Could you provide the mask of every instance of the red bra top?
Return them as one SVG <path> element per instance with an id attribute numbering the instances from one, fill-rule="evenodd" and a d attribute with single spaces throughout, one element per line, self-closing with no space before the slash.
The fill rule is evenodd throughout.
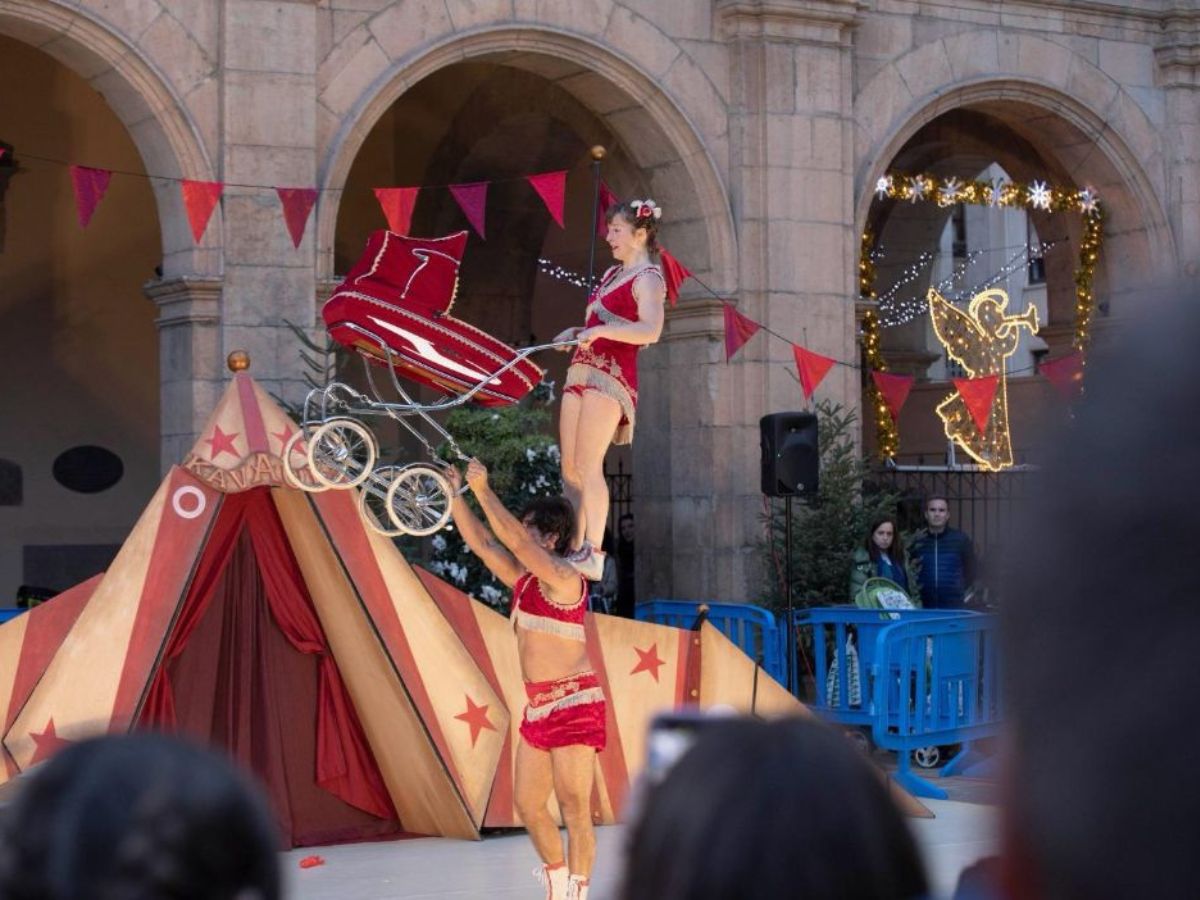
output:
<path id="1" fill-rule="evenodd" d="M 617 264 L 606 271 L 599 285 L 590 297 L 585 316 L 585 327 L 589 328 L 604 324 L 627 324 L 639 321 L 638 305 L 633 290 L 634 283 L 644 275 L 654 275 L 665 281 L 660 268 L 653 264 L 648 264 L 629 273 Z M 590 349 L 591 355 L 606 356 L 617 359 L 628 366 L 633 373 L 636 387 L 636 356 L 643 346 L 605 338 L 595 340 Z M 588 355 L 581 350 L 580 355 Z"/>
<path id="2" fill-rule="evenodd" d="M 583 624 L 586 611 L 587 581 L 580 575 L 580 594 L 576 602 L 565 606 L 548 599 L 541 590 L 538 578 L 528 572 L 515 583 L 512 606 L 512 619 L 515 626 L 581 641 L 585 640 Z"/>

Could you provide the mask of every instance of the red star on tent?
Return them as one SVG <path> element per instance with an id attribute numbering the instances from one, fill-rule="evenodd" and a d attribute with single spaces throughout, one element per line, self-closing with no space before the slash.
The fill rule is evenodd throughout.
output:
<path id="1" fill-rule="evenodd" d="M 284 425 L 280 432 L 271 432 L 272 436 L 276 438 L 280 441 L 281 449 L 293 435 L 294 431 L 288 424 L 284 424 Z"/>
<path id="2" fill-rule="evenodd" d="M 466 700 L 467 708 L 465 712 L 455 716 L 454 718 L 466 722 L 470 727 L 472 748 L 474 747 L 480 732 L 485 729 L 496 731 L 495 727 L 489 720 L 487 716 L 488 705 L 476 705 L 469 695 L 464 695 Z"/>
<path id="3" fill-rule="evenodd" d="M 222 452 L 228 452 L 236 458 L 237 452 L 233 442 L 240 433 L 224 433 L 218 424 L 214 429 L 213 436 L 205 440 L 209 443 L 211 448 L 211 459 L 215 460 Z"/>
<path id="4" fill-rule="evenodd" d="M 630 673 L 632 675 L 643 671 L 647 671 L 651 673 L 655 681 L 659 682 L 659 676 L 658 669 L 666 662 L 658 657 L 656 643 L 646 650 L 634 648 L 639 657 L 639 661 L 635 667 Z"/>
<path id="5" fill-rule="evenodd" d="M 30 731 L 30 736 L 35 744 L 35 750 L 29 765 L 38 763 L 50 758 L 60 750 L 73 742 L 59 737 L 56 733 L 52 717 L 42 733 Z"/>

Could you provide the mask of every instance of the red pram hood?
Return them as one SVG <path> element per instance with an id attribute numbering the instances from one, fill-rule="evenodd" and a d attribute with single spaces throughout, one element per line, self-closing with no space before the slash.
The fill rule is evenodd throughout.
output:
<path id="1" fill-rule="evenodd" d="M 465 231 L 439 238 L 412 238 L 380 229 L 370 236 L 364 253 L 324 306 L 321 313 L 332 338 L 381 364 L 391 364 L 399 374 L 453 395 L 485 383 L 474 399 L 482 405 L 503 405 L 517 401 L 542 380 L 542 369 L 524 358 L 500 374 L 498 370 L 518 357 L 513 349 L 490 335 L 449 315 L 456 293 L 459 267 L 467 239 Z"/>

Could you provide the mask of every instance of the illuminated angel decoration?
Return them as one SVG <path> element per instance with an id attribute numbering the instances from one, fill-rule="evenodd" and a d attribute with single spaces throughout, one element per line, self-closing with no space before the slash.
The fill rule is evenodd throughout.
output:
<path id="1" fill-rule="evenodd" d="M 966 312 L 956 308 L 931 288 L 928 300 L 935 332 L 947 351 L 948 356 L 963 367 L 971 378 L 998 376 L 997 388 L 985 429 L 978 428 L 962 396 L 956 391 L 937 406 L 937 413 L 943 422 L 945 434 L 981 465 L 995 471 L 1011 466 L 1013 461 L 1007 411 L 1005 362 L 1017 350 L 1021 327 L 1028 328 L 1031 334 L 1036 334 L 1039 326 L 1036 306 L 1030 304 L 1023 315 L 1006 315 L 1009 299 L 1004 291 L 997 289 L 984 291 L 973 297 Z"/>

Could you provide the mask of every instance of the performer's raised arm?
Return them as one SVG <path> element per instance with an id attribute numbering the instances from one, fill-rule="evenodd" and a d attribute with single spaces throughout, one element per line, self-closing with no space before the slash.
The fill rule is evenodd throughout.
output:
<path id="1" fill-rule="evenodd" d="M 639 346 L 654 344 L 659 340 L 664 325 L 666 289 L 665 281 L 658 269 L 651 269 L 636 278 L 632 286 L 632 292 L 636 303 L 637 321 L 602 324 L 580 330 L 575 335 L 581 346 L 587 348 L 597 339 L 606 339 Z"/>
<path id="2" fill-rule="evenodd" d="M 578 596 L 580 580 L 578 571 L 559 554 L 551 552 L 541 545 L 531 532 L 531 526 L 524 524 L 505 508 L 488 483 L 488 472 L 481 462 L 472 459 L 467 467 L 466 478 L 496 536 L 521 567 L 533 574 L 555 594 L 567 598 Z"/>
<path id="3" fill-rule="evenodd" d="M 509 551 L 477 517 L 461 494 L 462 477 L 456 468 L 450 467 L 446 472 L 452 488 L 451 514 L 466 544 L 495 576 L 508 587 L 512 588 L 524 573 L 523 568 Z"/>

